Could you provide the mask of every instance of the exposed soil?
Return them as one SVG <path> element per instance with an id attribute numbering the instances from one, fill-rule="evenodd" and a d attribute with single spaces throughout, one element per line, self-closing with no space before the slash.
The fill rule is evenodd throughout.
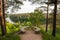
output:
<path id="1" fill-rule="evenodd" d="M 27 30 L 25 34 L 21 34 L 21 36 L 20 34 L 21 40 L 42 40 L 42 35 L 40 34 L 35 34 L 35 32 L 31 30 L 28 30 L 28 32 Z"/>

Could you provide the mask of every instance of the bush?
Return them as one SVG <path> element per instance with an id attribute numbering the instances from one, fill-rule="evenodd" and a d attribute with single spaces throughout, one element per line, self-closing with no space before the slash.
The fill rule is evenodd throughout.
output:
<path id="1" fill-rule="evenodd" d="M 14 22 L 19 22 L 19 17 L 12 15 L 11 14 L 10 19 Z"/>
<path id="2" fill-rule="evenodd" d="M 32 23 L 33 27 L 34 25 L 39 26 L 41 24 L 45 23 L 45 17 L 43 13 L 37 9 L 37 11 L 36 9 L 33 14 L 32 12 L 30 15 L 29 21 Z"/>
<path id="3" fill-rule="evenodd" d="M 15 24 L 7 23 L 6 24 L 7 33 L 11 33 L 15 32 L 19 30 L 19 25 L 16 24 L 15 26 Z"/>
<path id="4" fill-rule="evenodd" d="M 19 30 L 19 25 L 18 24 L 11 24 L 11 23 L 8 23 L 8 22 L 6 23 L 7 34 L 5 36 L 2 36 L 0 35 L 0 40 L 20 40 L 20 37 L 14 33 Z M 0 28 L 1 29 L 1 28 Z M 1 30 L 0 31 L 1 31 Z"/>

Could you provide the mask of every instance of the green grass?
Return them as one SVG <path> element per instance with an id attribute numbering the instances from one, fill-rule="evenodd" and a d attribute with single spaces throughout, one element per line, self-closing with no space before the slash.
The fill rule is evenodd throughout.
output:
<path id="1" fill-rule="evenodd" d="M 8 34 L 4 36 L 0 36 L 0 40 L 20 40 L 20 37 L 17 35 L 12 34 Z"/>
<path id="2" fill-rule="evenodd" d="M 56 31 L 56 37 L 53 37 L 52 34 L 51 30 L 48 30 L 47 34 L 44 30 L 41 30 L 42 35 L 43 39 L 44 40 L 60 40 L 60 29 L 59 27 Z"/>
<path id="3" fill-rule="evenodd" d="M 0 27 L 0 35 L 1 33 L 1 25 Z"/>

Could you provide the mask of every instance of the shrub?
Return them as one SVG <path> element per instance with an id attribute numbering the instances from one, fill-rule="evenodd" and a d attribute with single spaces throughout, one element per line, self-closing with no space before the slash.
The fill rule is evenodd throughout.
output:
<path id="1" fill-rule="evenodd" d="M 10 23 L 6 23 L 7 34 L 8 33 L 12 33 L 18 31 L 19 27 L 19 25 L 12 24 Z"/>
<path id="2" fill-rule="evenodd" d="M 11 14 L 10 19 L 14 22 L 18 22 L 19 21 L 19 17 L 12 15 Z"/>

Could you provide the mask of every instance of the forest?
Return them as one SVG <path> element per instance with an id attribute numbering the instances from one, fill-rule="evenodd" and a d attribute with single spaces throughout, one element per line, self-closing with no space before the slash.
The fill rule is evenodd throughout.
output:
<path id="1" fill-rule="evenodd" d="M 0 12 L 0 40 L 38 40 L 36 39 L 41 40 L 60 40 L 60 12 L 57 12 L 60 11 L 60 10 L 59 10 L 58 11 L 59 2 L 60 1 L 54 0 L 52 1 L 50 2 L 51 1 L 47 2 L 43 1 L 45 2 L 41 2 L 41 0 L 32 0 L 34 1 L 30 0 L 23 0 L 19 1 L 19 0 L 8 1 L 6 2 L 7 6 L 5 5 L 3 4 L 5 4 L 4 0 L 2 0 L 0 1 L 1 5 L 0 3 L 1 7 Z M 39 5 L 38 8 L 35 6 L 33 5 L 40 4 L 41 3 L 46 3 L 47 5 L 47 7 L 45 6 L 41 6 L 41 7 Z M 54 4 L 54 7 L 53 12 L 52 10 L 49 14 L 49 10 L 50 4 Z M 18 10 L 22 10 L 24 7 L 24 10 L 22 12 Z M 47 8 L 42 10 L 40 8 L 42 7 L 42 8 L 46 8 L 45 7 Z M 23 7 L 20 5 L 25 5 Z M 33 10 L 34 9 L 34 11 L 31 12 L 31 10 Z M 31 9 L 30 7 L 29 7 L 27 6 L 31 6 Z M 27 2 L 26 3 L 26 4 L 23 3 Z M 34 6 L 32 7 L 31 5 L 32 5 Z M 32 8 L 34 7 L 36 7 L 36 8 Z M 46 13 L 43 12 L 47 11 L 46 12 Z M 30 2 L 31 4 L 28 3 Z M 43 11 L 44 10 L 46 11 Z M 34 37 L 31 37 L 32 36 Z"/>

